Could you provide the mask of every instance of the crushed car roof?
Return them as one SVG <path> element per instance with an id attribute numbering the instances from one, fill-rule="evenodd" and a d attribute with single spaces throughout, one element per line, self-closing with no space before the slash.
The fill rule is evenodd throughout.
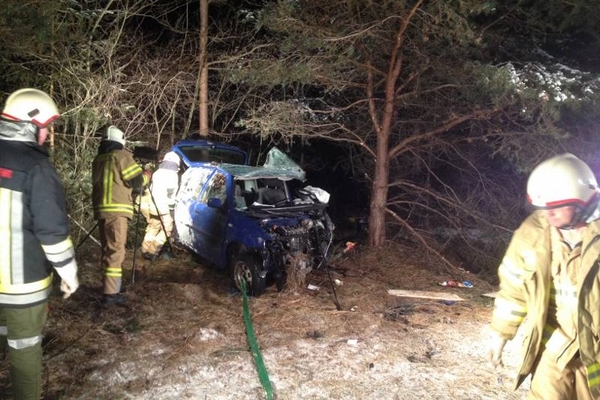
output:
<path id="1" fill-rule="evenodd" d="M 250 166 L 234 164 L 228 164 L 224 163 L 219 165 L 220 168 L 232 175 L 239 180 L 245 180 L 261 178 L 277 178 L 284 181 L 295 179 L 305 181 L 305 171 L 284 153 L 275 146 L 268 152 L 265 163 L 261 166 Z"/>
<path id="2" fill-rule="evenodd" d="M 221 163 L 248 164 L 248 156 L 246 152 L 235 146 L 224 143 L 214 142 L 208 140 L 186 139 L 178 142 L 173 146 L 172 150 L 179 154 L 184 164 L 189 167 L 194 166 L 203 165 L 214 162 Z"/>

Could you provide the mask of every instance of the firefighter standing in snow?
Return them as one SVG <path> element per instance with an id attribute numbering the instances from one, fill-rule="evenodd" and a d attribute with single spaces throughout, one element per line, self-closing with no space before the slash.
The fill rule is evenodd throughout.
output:
<path id="1" fill-rule="evenodd" d="M 67 299 L 78 287 L 77 266 L 69 230 L 64 191 L 58 175 L 48 160 L 48 153 L 43 146 L 48 134 L 48 125 L 60 116 L 53 100 L 45 93 L 36 89 L 21 89 L 9 95 L 0 122 L 0 354 L 8 349 L 13 396 L 14 400 L 37 399 L 41 397 L 42 377 L 42 330 L 47 317 L 47 302 L 51 289 L 53 266 L 62 279 L 60 287 Z"/>
<path id="2" fill-rule="evenodd" d="M 178 187 L 178 182 L 179 178 L 178 174 L 180 162 L 179 156 L 174 152 L 167 152 L 157 170 L 152 174 L 152 182 L 149 188 L 144 193 L 140 201 L 140 211 L 145 218 L 147 223 L 144 239 L 141 248 L 143 257 L 147 259 L 154 259 L 159 255 L 172 233 L 174 222 L 171 214 L 175 201 L 175 197 Z"/>
<path id="3" fill-rule="evenodd" d="M 496 299 L 491 325 L 494 334 L 489 344 L 489 358 L 494 367 L 502 366 L 502 352 L 506 342 L 514 337 L 520 324 L 524 327 L 523 358 L 517 379 L 518 387 L 530 373 L 532 378 L 528 399 L 550 400 L 585 399 L 600 399 L 600 261 L 600 226 L 599 195 L 596 178 L 587 164 L 571 154 L 564 154 L 544 161 L 533 170 L 527 184 L 528 199 L 537 210 L 528 217 L 516 231 L 499 268 L 500 290 Z"/>
<path id="4" fill-rule="evenodd" d="M 104 272 L 103 301 L 105 305 L 123 304 L 125 300 L 121 293 L 122 273 L 122 265 L 125 255 L 125 248 L 127 237 L 128 222 L 133 216 L 133 204 L 132 193 L 133 189 L 139 192 L 150 182 L 150 171 L 144 171 L 140 165 L 136 163 L 131 153 L 124 148 L 125 141 L 123 132 L 114 126 L 109 126 L 104 133 L 97 154 L 92 164 L 92 179 L 93 187 L 92 198 L 95 217 L 98 221 L 102 249 L 101 264 Z"/>

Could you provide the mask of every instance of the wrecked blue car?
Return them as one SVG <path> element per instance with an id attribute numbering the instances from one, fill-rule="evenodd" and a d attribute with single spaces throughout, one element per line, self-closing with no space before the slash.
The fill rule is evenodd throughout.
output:
<path id="1" fill-rule="evenodd" d="M 176 144 L 174 148 L 180 155 L 187 169 L 182 175 L 174 211 L 175 229 L 175 243 L 193 252 L 203 261 L 229 272 L 234 286 L 240 291 L 244 280 L 248 295 L 258 296 L 264 292 L 269 284 L 275 283 L 278 290 L 282 290 L 292 273 L 295 280 L 301 279 L 313 269 L 326 263 L 333 236 L 334 226 L 327 212 L 328 193 L 321 189 L 303 185 L 305 173 L 297 164 L 277 148 L 271 149 L 263 166 L 253 166 L 245 165 L 249 159 L 243 151 L 232 146 L 219 147 L 211 142 L 204 143 L 204 150 L 198 140 L 195 144 L 188 141 Z"/>

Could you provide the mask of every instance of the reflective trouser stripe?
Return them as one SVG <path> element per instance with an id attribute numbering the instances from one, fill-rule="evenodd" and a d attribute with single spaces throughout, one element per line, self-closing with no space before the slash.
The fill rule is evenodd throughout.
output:
<path id="1" fill-rule="evenodd" d="M 5 336 L 8 334 L 7 326 L 0 326 L 0 335 Z"/>
<path id="2" fill-rule="evenodd" d="M 122 275 L 122 268 L 120 267 L 109 267 L 105 269 L 105 275 L 108 276 L 117 277 L 121 277 Z"/>
<path id="3" fill-rule="evenodd" d="M 42 338 L 41 334 L 40 336 L 36 336 L 28 338 L 16 339 L 8 339 L 8 344 L 10 347 L 18 350 L 23 349 L 30 347 L 32 347 L 41 342 Z"/>

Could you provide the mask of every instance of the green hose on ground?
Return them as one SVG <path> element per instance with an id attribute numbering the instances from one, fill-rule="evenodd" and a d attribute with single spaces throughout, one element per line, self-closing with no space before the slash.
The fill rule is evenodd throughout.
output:
<path id="1" fill-rule="evenodd" d="M 274 400 L 275 398 L 273 394 L 273 388 L 263 361 L 262 355 L 256 339 L 249 310 L 248 297 L 246 293 L 246 282 L 242 278 L 241 283 L 241 289 L 243 300 L 243 313 L 246 330 L 247 338 L 257 369 L 260 381 L 266 392 L 266 400 Z"/>

